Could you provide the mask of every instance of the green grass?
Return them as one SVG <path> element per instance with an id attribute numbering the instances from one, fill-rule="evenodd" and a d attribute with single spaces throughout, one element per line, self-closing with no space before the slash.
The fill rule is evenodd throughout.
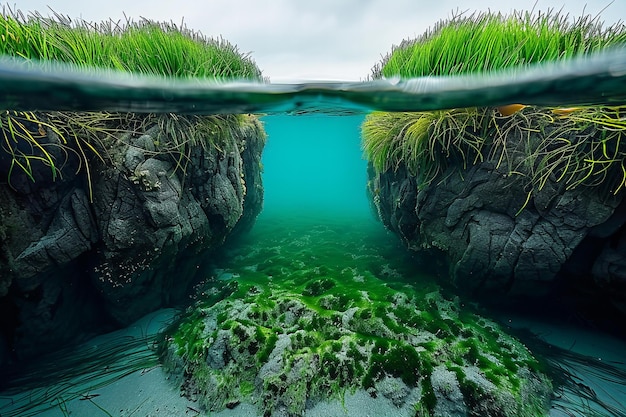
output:
<path id="1" fill-rule="evenodd" d="M 460 14 L 439 22 L 431 29 L 418 38 L 404 41 L 398 46 L 373 69 L 373 78 L 400 76 L 400 77 L 439 76 L 473 73 L 482 73 L 538 63 L 558 60 L 591 53 L 626 41 L 626 31 L 621 23 L 605 28 L 597 18 L 586 15 L 572 21 L 570 16 L 550 11 L 544 13 L 516 12 L 510 15 L 488 13 Z"/>
<path id="2" fill-rule="evenodd" d="M 148 20 L 119 22 L 109 21 L 98 23 L 76 20 L 57 14 L 53 18 L 45 17 L 38 13 L 27 15 L 4 6 L 0 18 L 0 54 L 28 60 L 57 61 L 81 67 L 105 68 L 142 74 L 181 78 L 233 79 L 262 80 L 262 73 L 250 57 L 239 52 L 236 46 L 221 38 L 217 39 L 206 37 L 200 33 L 172 23 L 156 22 Z"/>

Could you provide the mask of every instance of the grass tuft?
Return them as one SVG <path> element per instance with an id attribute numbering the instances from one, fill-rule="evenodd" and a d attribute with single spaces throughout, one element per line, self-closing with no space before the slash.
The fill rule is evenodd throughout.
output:
<path id="1" fill-rule="evenodd" d="M 549 10 L 543 13 L 515 11 L 511 15 L 495 14 L 490 12 L 469 14 L 461 13 L 439 22 L 432 29 L 415 39 L 405 40 L 371 70 L 373 79 L 398 76 L 402 77 L 439 76 L 486 72 L 569 58 L 591 53 L 626 41 L 626 33 L 623 23 L 619 22 L 609 27 L 604 27 L 598 16 L 583 15 L 575 20 L 566 15 Z"/>
<path id="2" fill-rule="evenodd" d="M 481 151 L 485 141 L 481 137 L 486 113 L 474 108 L 425 112 L 401 112 L 395 113 L 375 112 L 367 116 L 362 126 L 362 145 L 367 158 L 378 172 L 396 169 L 402 165 L 413 175 L 420 176 L 420 185 L 427 185 L 451 163 L 456 160 L 464 165 L 482 158 Z"/>
<path id="3" fill-rule="evenodd" d="M 80 20 L 73 21 L 68 17 L 55 13 L 53 17 L 45 17 L 38 13 L 24 14 L 5 5 L 0 16 L 0 54 L 27 60 L 57 61 L 83 67 L 104 68 L 143 74 L 182 78 L 237 79 L 255 80 L 259 81 L 263 79 L 261 71 L 248 55 L 240 53 L 237 47 L 222 38 L 212 39 L 188 28 L 183 24 L 177 25 L 172 22 L 156 22 L 146 19 L 139 21 L 128 20 L 124 22 L 111 20 L 97 23 Z"/>

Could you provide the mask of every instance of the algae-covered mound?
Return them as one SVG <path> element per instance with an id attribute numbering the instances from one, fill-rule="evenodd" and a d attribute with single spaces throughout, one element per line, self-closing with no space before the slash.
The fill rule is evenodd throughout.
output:
<path id="1" fill-rule="evenodd" d="M 497 108 L 468 108 L 409 113 L 375 112 L 367 116 L 362 128 L 363 148 L 370 164 L 369 187 L 371 198 L 383 223 L 401 237 L 411 249 L 443 258 L 449 264 L 450 282 L 476 296 L 508 303 L 514 299 L 538 298 L 558 291 L 578 294 L 595 309 L 599 305 L 611 305 L 626 312 L 626 263 L 622 255 L 624 215 L 622 202 L 626 180 L 626 124 L 623 106 L 576 107 L 547 108 L 502 102 Z M 620 23 L 605 28 L 597 18 L 586 16 L 574 19 L 554 13 L 515 13 L 509 16 L 488 13 L 457 16 L 441 22 L 421 37 L 401 44 L 374 69 L 374 77 L 446 76 L 460 74 L 488 74 L 511 67 L 521 67 L 588 54 L 625 43 L 626 27 Z"/>
<path id="2" fill-rule="evenodd" d="M 359 390 L 389 402 L 396 408 L 394 415 L 421 416 L 443 415 L 534 416 L 545 415 L 552 386 L 536 361 L 523 344 L 506 334 L 493 322 L 465 310 L 455 298 L 444 297 L 430 279 L 422 276 L 418 283 L 408 285 L 406 263 L 397 247 L 375 225 L 366 223 L 355 227 L 299 227 L 290 232 L 266 234 L 257 230 L 253 242 L 232 253 L 233 267 L 218 271 L 213 282 L 198 295 L 199 300 L 177 324 L 165 334 L 165 362 L 172 372 L 184 375 L 182 391 L 210 411 L 236 407 L 240 403 L 254 403 L 265 416 L 299 416 L 320 402 L 335 400 Z M 377 238 L 390 245 L 385 251 L 376 242 Z"/>

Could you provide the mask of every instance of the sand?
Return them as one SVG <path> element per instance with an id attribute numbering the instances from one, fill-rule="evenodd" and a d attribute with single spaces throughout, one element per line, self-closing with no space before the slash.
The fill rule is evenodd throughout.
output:
<path id="1" fill-rule="evenodd" d="M 54 387 L 45 387 L 8 396 L 0 394 L 0 417 L 23 416 L 61 417 L 70 416 L 170 417 L 175 416 L 248 417 L 260 417 L 255 407 L 249 404 L 241 404 L 231 410 L 211 413 L 203 412 L 198 404 L 181 396 L 178 386 L 159 365 L 137 371 L 95 388 L 93 378 L 74 377 L 64 388 Z M 623 363 L 626 343 L 608 336 L 584 331 L 574 327 L 534 322 L 517 317 L 506 320 L 512 326 L 530 328 L 550 343 L 596 357 L 626 369 Z M 306 411 L 305 417 L 343 417 L 412 416 L 415 412 L 409 407 L 399 409 L 389 400 L 381 396 L 374 399 L 363 390 L 346 394 L 343 401 L 321 402 Z M 175 310 L 161 310 L 147 316 L 125 329 L 95 338 L 84 345 L 86 349 L 106 344 L 124 337 L 136 337 L 157 332 L 174 316 Z M 582 383 L 586 384 L 608 403 L 621 408 L 620 402 L 626 404 L 626 387 L 621 383 L 608 383 L 602 376 L 593 373 L 583 367 L 577 367 L 576 371 Z M 570 417 L 585 414 L 570 405 L 566 398 L 554 402 L 555 407 L 551 412 L 551 417 Z M 574 404 L 580 401 L 576 398 L 570 398 Z"/>

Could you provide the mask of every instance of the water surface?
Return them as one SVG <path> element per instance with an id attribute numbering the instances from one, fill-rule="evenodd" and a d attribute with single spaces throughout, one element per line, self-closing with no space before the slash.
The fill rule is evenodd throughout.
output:
<path id="1" fill-rule="evenodd" d="M 616 105 L 626 103 L 626 49 L 618 48 L 593 55 L 555 63 L 542 64 L 485 75 L 469 75 L 450 77 L 426 77 L 404 80 L 396 79 L 365 82 L 306 82 L 290 84 L 266 84 L 243 82 L 221 82 L 194 80 L 175 80 L 106 71 L 80 70 L 62 65 L 29 63 L 8 59 L 0 60 L 0 107 L 16 110 L 57 110 L 141 112 L 162 112 L 204 114 L 283 112 L 305 110 L 330 110 L 347 109 L 355 111 L 381 110 L 396 111 L 413 111 L 520 103 L 547 106 L 578 105 Z"/>

